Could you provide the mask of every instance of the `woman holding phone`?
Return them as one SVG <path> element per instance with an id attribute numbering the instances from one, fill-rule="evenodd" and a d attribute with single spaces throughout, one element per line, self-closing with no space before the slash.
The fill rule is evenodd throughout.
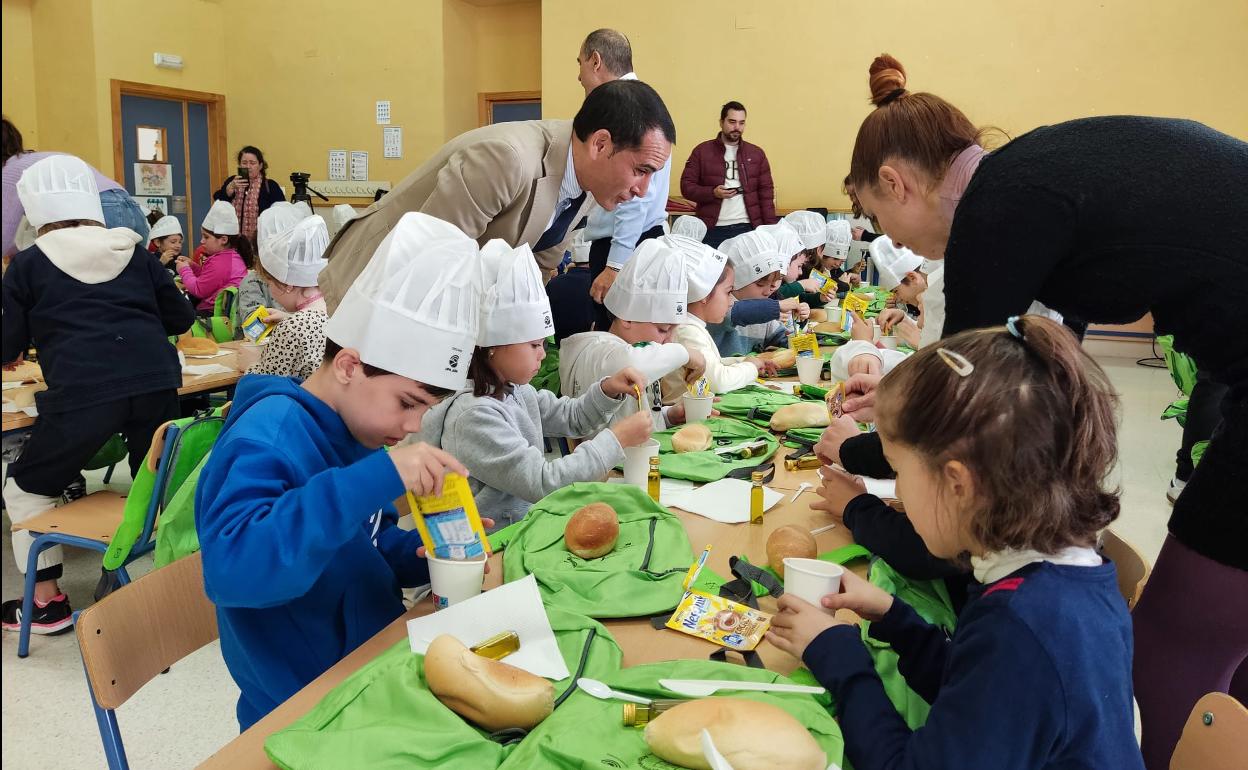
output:
<path id="1" fill-rule="evenodd" d="M 237 174 L 227 178 L 221 188 L 214 195 L 214 199 L 233 203 L 240 225 L 240 233 L 248 238 L 255 250 L 258 216 L 274 202 L 287 200 L 279 184 L 267 177 L 268 165 L 261 150 L 249 144 L 238 151 L 237 158 Z"/>

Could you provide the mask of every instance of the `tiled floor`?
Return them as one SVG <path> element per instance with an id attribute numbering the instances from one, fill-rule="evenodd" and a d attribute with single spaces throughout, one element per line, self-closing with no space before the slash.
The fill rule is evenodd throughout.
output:
<path id="1" fill-rule="evenodd" d="M 74 635 L 33 639 L 30 657 L 18 660 L 16 634 L 2 634 L 2 674 L 3 750 L 0 761 L 4 768 L 103 767 L 104 758 L 88 698 Z M 233 709 L 238 692 L 222 663 L 216 643 L 175 665 L 169 673 L 158 677 L 117 712 L 131 765 L 136 768 L 176 768 L 192 766 L 238 733 Z M 1123 515 L 1114 528 L 1153 560 L 1160 549 L 1170 508 L 1164 495 L 1172 470 L 1181 432 L 1175 422 L 1159 422 L 1158 414 L 1176 393 L 1166 371 L 1139 367 L 1132 359 L 1106 358 L 1101 360 L 1122 396 L 1121 458 L 1116 480 L 1123 488 Z M 78 609 L 87 605 L 99 576 L 99 557 L 67 548 L 65 588 Z M 7 519 L 0 528 L 4 542 L 0 560 L 3 565 L 2 597 L 20 596 L 20 580 L 12 561 Z M 135 564 L 134 576 L 150 568 L 150 558 Z M 125 472 L 114 479 L 114 488 L 124 489 Z M 98 488 L 101 474 L 89 474 L 92 489 Z"/>

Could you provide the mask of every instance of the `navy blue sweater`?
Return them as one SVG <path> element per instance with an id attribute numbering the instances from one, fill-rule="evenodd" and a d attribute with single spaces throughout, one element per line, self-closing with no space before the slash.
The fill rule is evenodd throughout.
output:
<path id="1" fill-rule="evenodd" d="M 848 757 L 857 770 L 895 770 L 989 768 L 993 770 L 1086 769 L 1134 770 L 1144 767 L 1134 735 L 1131 676 L 1132 637 L 1130 620 L 1117 586 L 1114 566 L 1078 567 L 1035 562 L 992 584 L 973 587 L 952 639 L 898 599 L 882 619 L 870 625 L 870 636 L 891 645 L 899 656 L 898 669 L 913 690 L 932 705 L 926 724 L 912 732 L 890 702 L 855 626 L 840 625 L 822 632 L 807 648 L 802 658 L 815 676 L 833 695 Z"/>

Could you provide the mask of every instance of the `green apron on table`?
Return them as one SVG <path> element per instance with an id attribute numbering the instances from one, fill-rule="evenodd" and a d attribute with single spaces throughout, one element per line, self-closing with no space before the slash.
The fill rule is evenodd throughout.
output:
<path id="1" fill-rule="evenodd" d="M 779 447 L 779 441 L 771 432 L 736 419 L 711 417 L 701 423 L 711 430 L 714 441 L 710 449 L 697 452 L 676 453 L 672 447 L 672 435 L 685 426 L 678 426 L 651 435 L 660 444 L 660 473 L 665 477 L 701 482 L 709 482 L 721 479 L 735 469 L 759 466 L 773 455 Z M 766 449 L 748 458 L 725 458 L 715 454 L 714 450 L 727 446 L 734 446 L 763 438 L 767 444 Z"/>
<path id="2" fill-rule="evenodd" d="M 769 429 L 769 419 L 782 406 L 799 403 L 802 399 L 789 392 L 782 392 L 757 385 L 750 385 L 721 395 L 715 407 L 722 415 L 747 421 Z"/>
<path id="3" fill-rule="evenodd" d="M 423 676 L 423 656 L 412 653 L 408 639 L 403 639 L 347 678 L 298 721 L 267 738 L 264 750 L 275 764 L 288 770 L 355 768 L 425 767 L 443 770 L 491 770 L 499 767 L 516 747 L 491 740 L 488 733 L 470 724 L 441 703 L 427 688 Z M 560 650 L 572 676 L 555 684 L 557 698 L 574 685 L 578 675 L 607 680 L 620 669 L 621 651 L 607 630 L 596 621 L 552 607 L 546 608 Z M 556 706 L 555 716 L 572 704 L 570 700 Z"/>
<path id="4" fill-rule="evenodd" d="M 624 726 L 622 722 L 623 703 L 616 700 L 599 700 L 579 691 L 571 696 L 566 704 L 536 728 L 508 757 L 502 767 L 508 770 L 587 770 L 591 768 L 635 768 L 641 770 L 667 770 L 675 767 L 653 755 L 645 744 L 643 728 Z M 657 683 L 660 678 L 701 679 L 790 683 L 789 679 L 773 672 L 729 663 L 692 660 L 676 660 L 629 667 L 603 680 L 613 688 L 646 696 L 661 698 L 683 697 L 662 689 Z M 755 692 L 721 692 L 712 697 L 726 696 L 768 703 L 786 711 L 806 727 L 825 753 L 829 762 L 842 763 L 844 746 L 839 727 L 825 708 L 814 696 Z M 759 735 L 759 742 L 768 740 L 765 735 Z"/>
<path id="5" fill-rule="evenodd" d="M 510 527 L 503 556 L 504 582 L 512 582 L 533 573 L 546 604 L 597 618 L 648 616 L 673 609 L 683 595 L 682 579 L 695 558 L 682 521 L 631 484 L 577 483 L 559 490 L 535 503 L 523 520 Z M 594 502 L 607 503 L 617 512 L 621 530 L 615 549 L 599 559 L 584 560 L 568 551 L 564 543 L 564 531 L 570 517 L 582 507 Z"/>

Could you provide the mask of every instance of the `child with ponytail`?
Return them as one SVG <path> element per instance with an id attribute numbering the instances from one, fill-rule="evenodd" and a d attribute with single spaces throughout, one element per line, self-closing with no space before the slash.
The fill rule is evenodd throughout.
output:
<path id="1" fill-rule="evenodd" d="M 819 608 L 788 594 L 782 597 L 769 636 L 777 646 L 799 656 L 833 696 L 849 759 L 858 770 L 911 767 L 974 768 L 1143 767 L 1133 728 L 1131 620 L 1118 589 L 1115 568 L 1096 552 L 1097 534 L 1119 515 L 1118 495 L 1103 486 L 1116 457 L 1116 397 L 1104 373 L 1063 326 L 1040 316 L 1024 316 L 999 327 L 964 332 L 921 350 L 883 378 L 876 392 L 876 420 L 886 456 L 897 473 L 898 494 L 927 549 L 938 558 L 969 560 L 976 578 L 953 635 L 924 621 L 904 602 L 850 572 L 843 574 L 840 593 L 823 597 Z M 828 614 L 845 607 L 870 622 L 869 636 L 892 645 L 908 685 L 932 706 L 925 726 L 912 731 L 890 703 L 856 627 Z"/>
<path id="2" fill-rule="evenodd" d="M 246 274 L 253 259 L 253 253 L 248 239 L 240 234 L 237 215 L 231 205 L 217 200 L 210 209 L 201 226 L 201 246 L 204 256 L 202 263 L 196 264 L 186 257 L 178 257 L 176 261 L 177 271 L 187 292 L 197 301 L 196 310 L 201 315 L 212 315 L 217 295 L 226 288 L 238 286 Z"/>

